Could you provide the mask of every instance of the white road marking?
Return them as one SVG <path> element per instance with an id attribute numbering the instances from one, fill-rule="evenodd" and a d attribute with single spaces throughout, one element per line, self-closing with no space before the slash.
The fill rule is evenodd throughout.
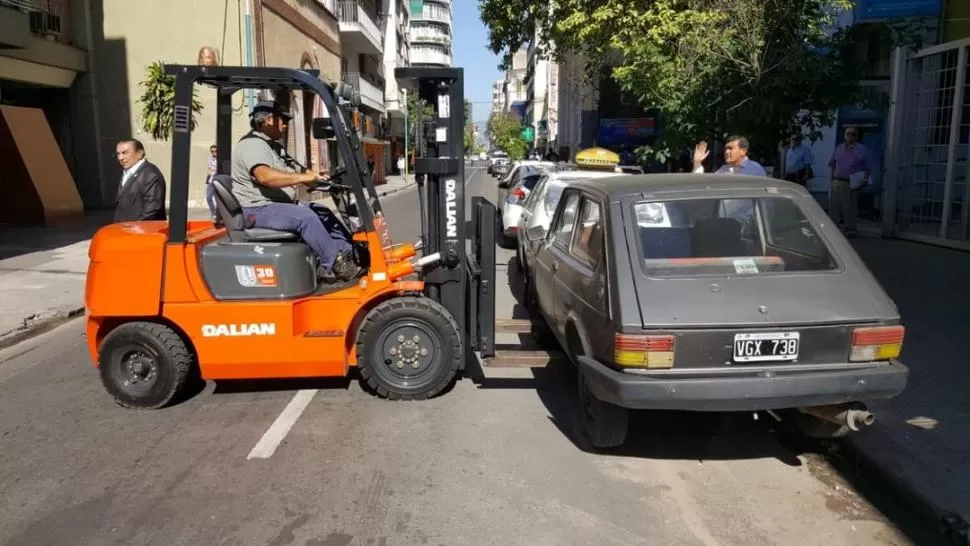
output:
<path id="1" fill-rule="evenodd" d="M 247 456 L 247 460 L 258 459 L 267 459 L 271 457 L 317 392 L 317 389 L 306 389 L 298 391 L 286 407 Z"/>

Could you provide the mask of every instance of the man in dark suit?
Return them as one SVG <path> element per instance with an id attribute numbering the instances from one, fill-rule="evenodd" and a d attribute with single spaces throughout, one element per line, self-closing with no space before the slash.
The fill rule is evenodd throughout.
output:
<path id="1" fill-rule="evenodd" d="M 157 167 L 145 159 L 145 151 L 141 142 L 135 139 L 125 139 L 118 142 L 116 149 L 116 155 L 123 171 L 116 199 L 115 222 L 151 220 L 166 220 L 166 185 L 163 175 Z"/>

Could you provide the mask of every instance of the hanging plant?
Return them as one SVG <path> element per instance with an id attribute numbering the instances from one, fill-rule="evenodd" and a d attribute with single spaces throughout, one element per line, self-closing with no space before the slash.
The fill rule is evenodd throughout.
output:
<path id="1" fill-rule="evenodd" d="M 172 135 L 174 107 L 175 101 L 175 77 L 165 74 L 163 68 L 164 64 L 160 61 L 155 61 L 146 67 L 145 78 L 140 84 L 144 90 L 138 101 L 141 105 L 141 111 L 142 129 L 149 134 L 156 140 L 167 141 Z M 193 85 L 192 94 L 192 113 L 190 121 L 190 130 L 194 130 L 197 124 L 197 114 L 201 112 L 203 106 L 198 99 L 197 90 Z"/>

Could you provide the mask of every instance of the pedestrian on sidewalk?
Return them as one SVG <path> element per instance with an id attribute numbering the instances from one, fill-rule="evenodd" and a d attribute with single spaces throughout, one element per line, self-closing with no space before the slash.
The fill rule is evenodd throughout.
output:
<path id="1" fill-rule="evenodd" d="M 789 145 L 786 150 L 785 163 L 786 174 L 785 175 L 785 180 L 805 186 L 810 179 L 814 177 L 813 167 L 814 161 L 814 157 L 810 148 L 803 143 L 803 137 L 799 132 L 791 135 Z"/>
<path id="2" fill-rule="evenodd" d="M 210 153 L 207 170 L 205 194 L 206 202 L 210 211 L 212 218 L 215 219 L 217 215 L 216 205 L 214 195 L 214 187 L 211 183 L 212 177 L 218 173 L 217 146 L 213 144 L 209 149 Z"/>
<path id="3" fill-rule="evenodd" d="M 157 167 L 146 159 L 143 144 L 137 139 L 130 138 L 119 141 L 116 146 L 116 156 L 123 170 L 117 194 L 114 221 L 121 222 L 156 220 L 166 220 L 166 183 L 163 175 Z"/>
<path id="4" fill-rule="evenodd" d="M 844 142 L 836 147 L 829 163 L 831 186 L 829 200 L 829 215 L 835 223 L 841 227 L 847 237 L 855 237 L 857 233 L 858 198 L 860 189 L 869 183 L 871 163 L 869 152 L 865 145 L 859 142 L 858 128 L 850 127 L 844 131 Z"/>
<path id="5" fill-rule="evenodd" d="M 749 142 L 746 137 L 739 135 L 732 135 L 727 138 L 724 149 L 724 156 L 725 162 L 715 173 L 741 174 L 755 176 L 767 176 L 765 169 L 758 163 L 748 157 Z M 693 155 L 693 173 L 698 174 L 704 173 L 703 163 L 708 157 L 710 152 L 706 141 L 700 141 L 695 147 Z"/>

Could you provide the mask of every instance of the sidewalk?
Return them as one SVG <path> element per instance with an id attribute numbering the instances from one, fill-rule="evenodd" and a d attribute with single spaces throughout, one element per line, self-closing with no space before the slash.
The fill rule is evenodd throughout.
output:
<path id="1" fill-rule="evenodd" d="M 853 241 L 854 247 L 896 303 L 907 329 L 901 359 L 910 369 L 908 388 L 896 399 L 869 404 L 877 418 L 874 425 L 851 438 L 849 445 L 861 458 L 873 464 L 878 473 L 890 480 L 900 494 L 906 496 L 921 515 L 941 523 L 944 528 L 960 535 L 960 543 L 968 543 L 966 522 L 970 522 L 970 388 L 970 295 L 970 254 L 901 240 L 862 237 Z M 954 515 L 958 520 L 946 522 Z"/>

